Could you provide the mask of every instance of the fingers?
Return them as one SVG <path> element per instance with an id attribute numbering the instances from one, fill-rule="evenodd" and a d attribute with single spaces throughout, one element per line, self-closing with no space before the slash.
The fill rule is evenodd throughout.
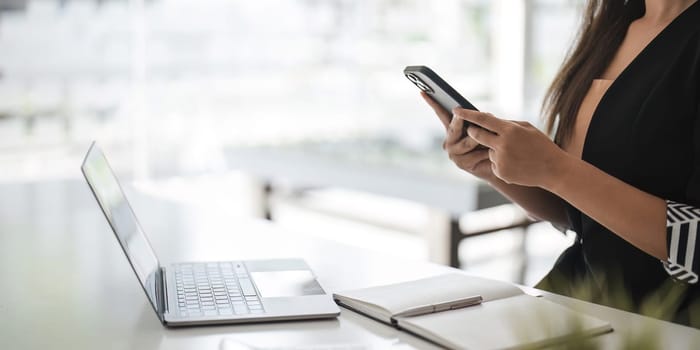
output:
<path id="1" fill-rule="evenodd" d="M 481 149 L 461 155 L 450 155 L 450 159 L 454 162 L 461 168 L 467 171 L 471 172 L 475 170 L 479 164 L 485 161 L 489 161 L 489 156 L 488 149 Z"/>
<path id="2" fill-rule="evenodd" d="M 466 137 L 462 134 L 460 135 L 461 139 L 457 139 L 453 142 L 450 142 L 446 139 L 444 146 L 444 148 L 449 154 L 458 155 L 462 155 L 472 151 L 480 144 L 470 137 Z M 455 117 L 461 123 L 462 121 Z M 450 135 L 448 133 L 448 140 Z"/>
<path id="3" fill-rule="evenodd" d="M 499 144 L 499 136 L 485 129 L 473 126 L 469 126 L 467 129 L 467 133 L 469 137 L 473 138 L 476 142 L 485 146 L 489 148 L 497 148 Z"/>
<path id="4" fill-rule="evenodd" d="M 457 118 L 453 118 L 447 127 L 447 133 L 445 141 L 446 149 L 451 145 L 457 143 L 462 137 L 463 139 L 465 135 L 464 124 L 464 120 Z"/>
<path id="5" fill-rule="evenodd" d="M 452 116 L 449 111 L 448 111 L 443 108 L 436 102 L 425 92 L 421 91 L 421 95 L 422 97 L 434 111 L 438 116 L 440 120 L 443 124 L 445 128 L 448 128 L 451 120 Z"/>
<path id="6" fill-rule="evenodd" d="M 453 109 L 453 115 L 482 127 L 491 131 L 498 134 L 505 128 L 509 125 L 509 121 L 502 120 L 496 117 L 491 114 L 460 108 Z"/>

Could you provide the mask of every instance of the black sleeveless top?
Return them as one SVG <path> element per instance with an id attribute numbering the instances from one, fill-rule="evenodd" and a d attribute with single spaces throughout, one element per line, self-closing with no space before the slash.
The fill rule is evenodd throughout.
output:
<path id="1" fill-rule="evenodd" d="M 626 68 L 610 86 L 594 112 L 585 140 L 582 158 L 603 171 L 639 189 L 664 199 L 700 207 L 700 4 L 696 2 L 683 12 L 656 37 Z M 592 301 L 637 312 L 645 301 L 656 296 L 660 301 L 679 293 L 678 303 L 668 307 L 668 319 L 690 325 L 690 313 L 700 320 L 700 286 L 674 282 L 669 276 L 658 259 L 638 249 L 567 203 L 567 212 L 572 229 L 577 233 L 577 242 L 561 255 L 554 268 L 537 287 L 580 298 L 582 294 Z"/>

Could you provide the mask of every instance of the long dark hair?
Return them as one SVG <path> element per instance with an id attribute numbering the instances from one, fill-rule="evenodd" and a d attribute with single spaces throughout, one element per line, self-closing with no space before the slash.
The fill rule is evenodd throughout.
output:
<path id="1" fill-rule="evenodd" d="M 589 0 L 586 7 L 581 25 L 575 43 L 569 51 L 565 60 L 547 92 L 544 99 L 542 108 L 547 132 L 551 134 L 556 127 L 554 141 L 560 145 L 571 136 L 577 112 L 581 103 L 588 91 L 593 80 L 601 76 L 609 64 L 623 40 L 631 22 L 641 17 L 645 11 L 644 0 Z"/>

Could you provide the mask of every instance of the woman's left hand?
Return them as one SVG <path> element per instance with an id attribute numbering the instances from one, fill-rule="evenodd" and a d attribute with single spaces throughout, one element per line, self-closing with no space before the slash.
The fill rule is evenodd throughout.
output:
<path id="1" fill-rule="evenodd" d="M 453 113 L 454 117 L 460 118 L 473 124 L 467 130 L 468 135 L 481 144 L 489 148 L 489 157 L 492 164 L 493 173 L 504 182 L 526 186 L 541 187 L 547 189 L 552 182 L 560 178 L 569 155 L 558 146 L 543 133 L 528 122 L 512 121 L 500 119 L 491 114 L 459 108 L 454 108 Z"/>

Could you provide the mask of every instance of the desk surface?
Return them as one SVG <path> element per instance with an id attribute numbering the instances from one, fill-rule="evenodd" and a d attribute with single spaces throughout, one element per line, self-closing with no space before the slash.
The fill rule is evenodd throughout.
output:
<path id="1" fill-rule="evenodd" d="M 156 318 L 105 221 L 85 185 L 78 180 L 72 181 L 0 185 L 0 275 L 3 281 L 0 291 L 0 349 L 51 348 L 90 349 L 256 349 L 313 348 L 317 346 L 335 346 L 341 349 L 394 348 L 433 349 L 432 344 L 346 310 L 335 320 L 171 329 L 163 328 Z M 224 208 L 209 210 L 156 199 L 129 190 L 132 204 L 162 263 L 181 261 L 227 260 L 262 258 L 302 257 L 311 265 L 328 291 L 344 290 L 419 278 L 456 270 L 438 265 L 417 261 L 398 260 L 294 232 L 283 231 L 266 222 L 230 219 Z M 551 294 L 545 294 L 546 298 L 565 304 L 584 308 L 591 314 L 610 321 L 616 331 L 597 338 L 606 348 L 616 348 L 622 336 L 638 334 L 652 329 L 659 333 L 665 348 L 689 348 L 700 343 L 700 334 L 697 330 Z"/>

